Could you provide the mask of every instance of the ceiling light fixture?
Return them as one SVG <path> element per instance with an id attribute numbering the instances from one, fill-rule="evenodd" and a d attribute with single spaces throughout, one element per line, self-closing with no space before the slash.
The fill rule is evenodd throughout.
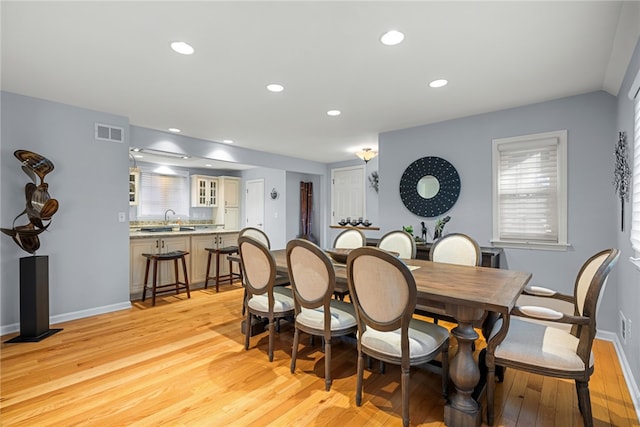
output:
<path id="1" fill-rule="evenodd" d="M 226 144 L 233 144 L 233 140 L 228 139 L 224 139 L 222 142 Z"/>
<path id="2" fill-rule="evenodd" d="M 387 46 L 392 46 L 396 45 L 400 43 L 404 40 L 404 33 L 396 30 L 392 30 L 383 34 L 380 38 L 381 43 Z"/>
<path id="3" fill-rule="evenodd" d="M 448 83 L 449 82 L 445 79 L 438 79 L 429 83 L 429 86 L 433 88 L 439 88 L 447 85 Z"/>
<path id="4" fill-rule="evenodd" d="M 192 46 L 185 42 L 179 41 L 175 41 L 170 44 L 171 48 L 176 52 L 185 55 L 189 55 L 193 54 L 195 50 Z"/>
<path id="5" fill-rule="evenodd" d="M 267 85 L 267 89 L 268 91 L 276 93 L 281 92 L 284 90 L 284 86 L 283 86 L 279 84 L 274 83 Z"/>
<path id="6" fill-rule="evenodd" d="M 168 128 L 169 131 L 175 133 L 180 133 L 181 131 L 180 129 L 176 128 Z"/>
<path id="7" fill-rule="evenodd" d="M 154 155 L 168 157 L 176 158 L 189 159 L 190 157 L 185 154 L 152 149 L 145 148 L 140 150 L 143 151 L 141 152 Z"/>
<path id="8" fill-rule="evenodd" d="M 332 116 L 338 116 L 342 113 L 341 112 L 340 110 L 329 110 L 328 112 L 327 110 L 327 115 Z"/>
<path id="9" fill-rule="evenodd" d="M 370 148 L 363 148 L 362 150 L 355 153 L 357 157 L 358 157 L 366 163 L 377 156 L 378 152 L 373 150 Z"/>

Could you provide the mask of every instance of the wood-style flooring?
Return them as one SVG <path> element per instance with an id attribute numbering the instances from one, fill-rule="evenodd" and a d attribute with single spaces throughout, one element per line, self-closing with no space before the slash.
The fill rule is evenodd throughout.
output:
<path id="1" fill-rule="evenodd" d="M 399 369 L 389 364 L 382 375 L 377 368 L 365 372 L 363 403 L 360 408 L 355 405 L 356 350 L 352 343 L 338 342 L 333 345 L 332 390 L 326 393 L 324 386 L 324 359 L 319 339 L 313 347 L 303 334 L 295 374 L 290 373 L 292 326 L 284 323 L 276 339 L 274 363 L 267 362 L 267 333 L 251 338 L 251 348 L 245 352 L 240 328 L 242 287 L 225 285 L 217 295 L 212 289 L 194 291 L 190 300 L 185 294 L 161 296 L 155 307 L 138 301 L 130 309 L 54 325 L 64 330 L 38 343 L 6 343 L 14 334 L 2 337 L 1 354 L 0 425 L 5 426 L 399 426 L 401 398 Z M 497 385 L 495 426 L 583 426 L 573 382 L 518 372 L 512 369 L 507 371 L 504 383 Z M 596 368 L 590 384 L 595 425 L 638 426 L 634 408 L 612 344 L 598 340 L 595 345 Z M 427 370 L 413 369 L 411 376 L 410 416 L 412 425 L 443 426 L 443 401 L 440 392 L 440 376 Z M 485 345 L 480 339 L 476 344 L 479 351 Z M 456 353 L 453 339 L 450 355 Z"/>

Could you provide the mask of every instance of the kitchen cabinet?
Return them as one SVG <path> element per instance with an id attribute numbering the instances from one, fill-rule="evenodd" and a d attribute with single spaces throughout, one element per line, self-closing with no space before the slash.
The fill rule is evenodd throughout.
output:
<path id="1" fill-rule="evenodd" d="M 175 237 L 154 237 L 134 239 L 130 240 L 130 295 L 141 296 L 144 285 L 144 278 L 147 259 L 141 255 L 144 253 L 165 253 L 180 250 L 190 252 L 190 236 L 177 236 Z M 158 266 L 160 280 L 159 284 L 172 283 L 174 275 L 173 266 L 173 262 L 160 262 Z M 186 255 L 187 270 L 189 270 L 190 260 L 190 255 Z M 149 273 L 149 281 L 152 281 L 152 270 Z M 189 273 L 189 281 L 191 284 L 191 278 Z"/>
<path id="2" fill-rule="evenodd" d="M 230 177 L 222 176 L 218 178 L 219 204 L 215 217 L 216 217 L 215 221 L 219 224 L 224 224 L 224 228 L 228 230 L 238 230 L 239 222 L 240 191 L 241 179 L 236 177 Z"/>
<path id="3" fill-rule="evenodd" d="M 230 246 L 237 246 L 238 233 L 219 233 L 221 234 L 194 236 L 191 237 L 191 248 L 190 252 L 192 261 L 191 266 L 191 272 L 190 279 L 192 283 L 200 283 L 206 281 L 206 276 L 208 257 L 209 252 L 205 249 L 210 248 L 220 248 Z M 228 274 L 229 270 L 229 264 L 226 257 L 220 257 L 220 275 Z M 212 256 L 210 271 L 210 275 L 214 275 L 216 266 L 215 256 Z"/>
<path id="4" fill-rule="evenodd" d="M 138 205 L 139 199 L 138 193 L 139 191 L 139 186 L 140 172 L 135 168 L 130 168 L 129 173 L 129 205 L 132 206 Z"/>
<path id="5" fill-rule="evenodd" d="M 218 178 L 209 176 L 199 175 L 192 175 L 191 180 L 191 207 L 216 207 L 218 204 Z"/>

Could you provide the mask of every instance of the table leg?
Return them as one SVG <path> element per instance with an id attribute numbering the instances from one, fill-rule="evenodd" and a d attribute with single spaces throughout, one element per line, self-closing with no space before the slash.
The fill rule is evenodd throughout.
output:
<path id="1" fill-rule="evenodd" d="M 455 391 L 451 396 L 445 407 L 444 418 L 446 426 L 472 426 L 477 427 L 481 425 L 482 413 L 481 408 L 472 396 L 474 390 L 480 379 L 480 370 L 473 356 L 473 343 L 479 337 L 473 326 L 475 321 L 481 319 L 483 315 L 483 310 L 475 309 L 468 307 L 450 307 L 459 325 L 452 330 L 452 335 L 457 339 L 458 349 L 450 364 L 449 373 L 451 380 L 455 387 Z"/>

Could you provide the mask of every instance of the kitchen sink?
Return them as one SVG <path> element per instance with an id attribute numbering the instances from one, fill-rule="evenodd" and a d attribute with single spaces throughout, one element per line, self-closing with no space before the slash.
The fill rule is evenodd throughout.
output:
<path id="1" fill-rule="evenodd" d="M 172 231 L 172 227 L 168 226 L 158 226 L 154 227 L 143 227 L 139 230 L 141 231 L 146 232 L 168 232 Z M 196 227 L 181 227 L 180 226 L 179 231 L 194 231 Z"/>

